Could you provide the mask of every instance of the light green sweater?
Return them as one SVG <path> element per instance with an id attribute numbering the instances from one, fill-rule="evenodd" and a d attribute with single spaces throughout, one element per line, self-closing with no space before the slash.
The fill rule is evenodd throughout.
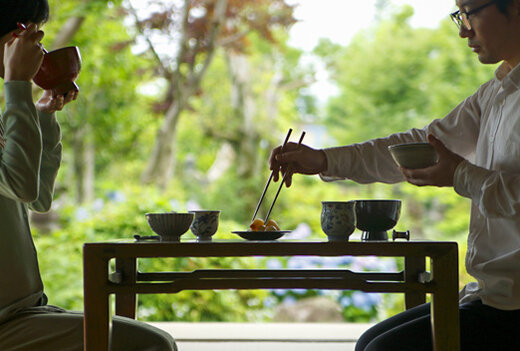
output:
<path id="1" fill-rule="evenodd" d="M 28 217 L 28 209 L 41 212 L 49 211 L 52 202 L 54 183 L 61 160 L 62 150 L 60 129 L 55 115 L 37 112 L 31 96 L 31 83 L 20 81 L 4 82 L 6 108 L 0 119 L 0 153 L 0 324 L 10 318 L 20 310 L 38 304 L 43 294 L 43 286 L 39 270 L 36 251 L 31 234 Z"/>

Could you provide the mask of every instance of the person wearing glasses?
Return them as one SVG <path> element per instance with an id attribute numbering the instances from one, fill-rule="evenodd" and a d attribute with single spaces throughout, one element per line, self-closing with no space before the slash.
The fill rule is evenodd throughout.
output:
<path id="1" fill-rule="evenodd" d="M 483 64 L 501 63 L 495 73 L 495 77 L 481 86 L 443 118 L 435 120 L 422 129 L 414 129 L 358 144 L 324 149 L 314 149 L 308 146 L 288 143 L 283 150 L 279 146 L 272 151 L 269 161 L 275 180 L 291 166 L 286 177 L 286 185 L 290 186 L 293 173 L 318 174 L 325 180 L 349 179 L 363 184 L 374 182 L 395 183 L 405 181 L 418 186 L 452 187 L 456 193 L 472 201 L 466 258 L 466 270 L 477 280 L 461 289 L 459 309 L 461 334 L 461 351 L 495 351 L 520 350 L 520 65 L 520 0 L 457 0 L 458 11 L 450 14 L 459 30 L 460 35 Z M 377 324 L 365 332 L 357 342 L 355 351 L 433 350 L 429 303 L 408 310 Z M 428 141 L 437 151 L 440 159 L 436 165 L 422 169 L 410 169 L 398 168 L 387 149 L 388 145 Z"/>
<path id="2" fill-rule="evenodd" d="M 37 102 L 33 103 L 31 82 L 41 66 L 44 55 L 40 42 L 45 34 L 38 28 L 48 19 L 49 11 L 47 0 L 0 0 L 0 77 L 3 81 L 3 90 L 5 97 L 5 109 L 0 112 L 0 351 L 83 351 L 83 313 L 68 311 L 48 304 L 40 274 L 37 256 L 30 229 L 29 210 L 44 212 L 51 208 L 55 180 L 62 158 L 61 132 L 56 112 L 77 98 L 77 93 L 71 91 L 64 96 L 57 96 L 47 89 Z M 121 317 L 114 317 L 112 322 L 111 351 L 168 351 L 177 350 L 173 338 L 166 332 L 141 322 Z"/>

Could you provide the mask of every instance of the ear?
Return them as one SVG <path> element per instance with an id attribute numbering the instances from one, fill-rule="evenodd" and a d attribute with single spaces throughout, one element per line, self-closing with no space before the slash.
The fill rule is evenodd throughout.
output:
<path id="1" fill-rule="evenodd" d="M 509 8 L 509 14 L 517 18 L 520 18 L 520 0 L 513 0 L 510 5 Z"/>

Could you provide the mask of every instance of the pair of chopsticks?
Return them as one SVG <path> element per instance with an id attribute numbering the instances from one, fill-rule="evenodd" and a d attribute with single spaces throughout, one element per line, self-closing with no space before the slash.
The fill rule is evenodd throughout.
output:
<path id="1" fill-rule="evenodd" d="M 267 223 L 272 210 L 280 192 L 285 182 L 286 177 L 289 172 L 289 166 L 285 173 L 272 203 L 266 216 L 263 223 Z M 254 221 L 267 190 L 273 177 L 275 171 L 274 169 L 271 173 L 269 178 L 265 186 L 262 194 L 256 208 L 251 222 Z M 282 153 L 288 141 L 292 132 L 292 129 L 289 129 L 281 149 Z M 300 146 L 306 133 L 304 130 L 301 135 L 298 144 Z"/>

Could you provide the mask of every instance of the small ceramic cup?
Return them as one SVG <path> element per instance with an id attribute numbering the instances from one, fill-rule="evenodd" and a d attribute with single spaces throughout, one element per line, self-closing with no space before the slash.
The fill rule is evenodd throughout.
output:
<path id="1" fill-rule="evenodd" d="M 221 211 L 217 210 L 195 210 L 189 212 L 194 214 L 194 218 L 189 230 L 196 236 L 198 241 L 209 241 L 216 232 L 218 228 L 219 222 L 219 215 Z"/>
<path id="2" fill-rule="evenodd" d="M 329 241 L 348 241 L 349 236 L 352 234 L 356 227 L 355 208 L 355 201 L 348 201 L 344 202 L 340 201 L 322 201 L 321 224 L 322 231 L 327 235 Z"/>

